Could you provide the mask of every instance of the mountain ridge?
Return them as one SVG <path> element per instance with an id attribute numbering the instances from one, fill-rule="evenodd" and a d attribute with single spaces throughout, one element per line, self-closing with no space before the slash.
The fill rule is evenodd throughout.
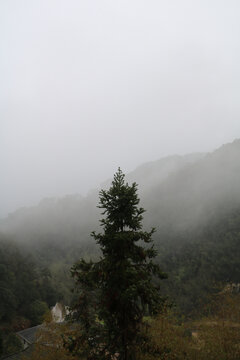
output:
<path id="1" fill-rule="evenodd" d="M 157 260 L 169 277 L 162 286 L 163 293 L 170 296 L 180 307 L 185 312 L 192 311 L 198 302 L 198 298 L 204 299 L 213 287 L 214 281 L 236 281 L 240 276 L 239 258 L 240 226 L 240 139 L 223 146 L 211 153 L 198 157 L 195 162 L 190 162 L 180 156 L 161 160 L 156 164 L 156 168 L 151 168 L 152 164 L 138 168 L 136 172 L 141 178 L 139 183 L 133 172 L 125 176 L 127 181 L 136 181 L 139 185 L 141 204 L 146 210 L 144 217 L 144 230 L 155 226 L 154 242 L 159 254 Z M 32 254 L 39 266 L 49 268 L 55 283 L 60 286 L 64 299 L 71 299 L 69 275 L 69 270 L 72 264 L 80 258 L 93 259 L 99 257 L 99 249 L 90 235 L 93 230 L 100 230 L 99 220 L 102 216 L 100 210 L 96 207 L 98 203 L 98 191 L 94 190 L 87 197 L 69 196 L 59 199 L 45 199 L 38 207 L 30 208 L 27 212 L 23 209 L 9 217 L 0 229 L 4 233 L 4 224 L 6 235 L 12 238 L 20 247 L 23 252 Z M 159 163 L 162 170 L 155 181 L 154 174 Z M 143 187 L 144 177 L 150 179 L 151 185 Z"/>
<path id="2" fill-rule="evenodd" d="M 168 225 L 178 228 L 191 226 L 204 218 L 206 213 L 211 212 L 211 216 L 224 202 L 224 208 L 236 207 L 240 202 L 240 156 L 240 139 L 224 145 L 211 153 L 203 154 L 189 154 L 184 156 L 174 155 L 141 165 L 125 176 L 127 182 L 137 182 L 142 206 L 147 210 L 145 217 L 147 226 L 159 227 Z M 87 196 L 75 195 L 68 195 L 62 198 L 44 199 L 36 206 L 29 208 L 22 208 L 9 215 L 6 219 L 2 220 L 0 226 L 0 231 L 20 236 L 22 232 L 24 236 L 31 237 L 31 233 L 58 234 L 66 238 L 71 232 L 70 238 L 78 238 L 77 233 L 85 232 L 85 236 L 98 226 L 98 220 L 101 212 L 97 209 L 98 199 L 98 190 L 93 190 Z M 102 186 L 106 189 L 109 185 L 110 181 L 106 181 Z"/>

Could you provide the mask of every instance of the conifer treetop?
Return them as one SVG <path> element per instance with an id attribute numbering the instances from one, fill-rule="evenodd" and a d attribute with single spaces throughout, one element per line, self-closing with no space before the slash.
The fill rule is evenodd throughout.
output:
<path id="1" fill-rule="evenodd" d="M 118 231 L 123 231 L 124 229 L 139 230 L 142 228 L 141 220 L 143 219 L 142 214 L 146 211 L 142 208 L 137 208 L 140 201 L 137 194 L 137 184 L 134 182 L 131 186 L 127 183 L 125 183 L 125 176 L 119 167 L 118 170 L 114 176 L 111 187 L 107 190 L 101 190 L 99 194 L 100 196 L 99 208 L 104 208 L 102 215 L 106 215 L 105 219 L 100 220 L 101 224 L 104 228 L 105 231 L 111 230 Z"/>

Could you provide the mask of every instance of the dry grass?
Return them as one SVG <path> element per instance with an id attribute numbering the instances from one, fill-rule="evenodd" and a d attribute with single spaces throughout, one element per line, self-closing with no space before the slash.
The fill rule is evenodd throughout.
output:
<path id="1" fill-rule="evenodd" d="M 210 309 L 209 316 L 198 321 L 185 323 L 178 325 L 176 320 L 167 312 L 158 317 L 155 321 L 151 323 L 151 335 L 154 341 L 156 347 L 159 351 L 159 355 L 155 359 L 160 360 L 180 360 L 184 359 L 189 360 L 240 360 L 240 295 L 226 294 L 219 294 L 210 305 Z M 144 355 L 142 359 L 151 360 L 155 357 Z"/>
<path id="2" fill-rule="evenodd" d="M 240 360 L 240 295 L 235 295 L 222 293 L 210 304 L 208 316 L 197 321 L 179 323 L 176 317 L 167 309 L 155 319 L 149 319 L 145 321 L 151 326 L 146 327 L 145 331 L 151 340 L 155 354 L 142 354 L 139 352 L 138 360 Z M 31 360 L 75 360 L 80 358 L 75 357 L 68 353 L 64 347 L 62 334 L 69 335 L 74 337 L 74 331 L 65 326 L 48 323 L 48 330 L 39 333 L 39 340 L 30 359 Z M 45 345 L 51 343 L 51 347 Z"/>

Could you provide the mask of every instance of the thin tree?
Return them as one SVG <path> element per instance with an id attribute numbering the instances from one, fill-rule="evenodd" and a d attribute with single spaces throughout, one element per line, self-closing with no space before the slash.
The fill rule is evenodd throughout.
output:
<path id="1" fill-rule="evenodd" d="M 143 317 L 146 313 L 153 314 L 157 312 L 161 303 L 161 298 L 156 279 L 161 279 L 166 277 L 157 264 L 152 263 L 156 253 L 152 243 L 152 236 L 155 230 L 148 232 L 142 230 L 142 224 L 144 209 L 138 206 L 140 201 L 137 192 L 137 184 L 128 185 L 125 181 L 125 176 L 119 168 L 109 190 L 100 190 L 100 197 L 99 208 L 103 209 L 104 218 L 100 222 L 103 229 L 102 233 L 92 233 L 102 252 L 102 256 L 98 262 L 94 263 L 83 260 L 73 266 L 72 271 L 78 285 L 80 293 L 79 300 L 75 307 L 75 315 L 82 325 L 82 333 L 78 338 L 77 345 L 78 351 L 84 343 L 88 359 L 104 359 L 135 360 L 143 338 L 142 334 L 143 322 Z M 72 341 L 72 348 L 76 350 L 76 342 Z"/>

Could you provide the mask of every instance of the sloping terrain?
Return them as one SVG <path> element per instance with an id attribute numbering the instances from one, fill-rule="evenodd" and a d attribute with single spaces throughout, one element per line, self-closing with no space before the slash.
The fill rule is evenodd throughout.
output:
<path id="1" fill-rule="evenodd" d="M 126 175 L 127 181 L 131 182 L 136 181 L 139 185 L 139 192 L 142 206 L 147 210 L 144 219 L 145 228 L 156 227 L 154 238 L 156 246 L 159 251 L 159 261 L 170 277 L 163 286 L 163 291 L 181 304 L 181 308 L 188 310 L 193 308 L 201 294 L 206 294 L 213 285 L 213 281 L 236 281 L 240 276 L 240 272 L 237 262 L 239 258 L 238 247 L 239 241 L 240 179 L 240 139 L 226 145 L 209 154 L 195 154 L 184 156 L 173 156 L 142 165 L 131 173 Z M 2 232 L 7 234 L 20 244 L 23 250 L 31 252 L 39 263 L 50 268 L 53 277 L 57 283 L 67 283 L 69 274 L 68 270 L 74 261 L 83 256 L 87 258 L 98 256 L 98 250 L 90 235 L 93 230 L 99 230 L 100 211 L 96 207 L 98 203 L 98 190 L 90 192 L 85 198 L 78 195 L 70 195 L 60 199 L 45 199 L 36 207 L 21 209 L 10 215 L 2 222 L 0 227 Z M 109 181 L 101 186 L 107 189 Z"/>

